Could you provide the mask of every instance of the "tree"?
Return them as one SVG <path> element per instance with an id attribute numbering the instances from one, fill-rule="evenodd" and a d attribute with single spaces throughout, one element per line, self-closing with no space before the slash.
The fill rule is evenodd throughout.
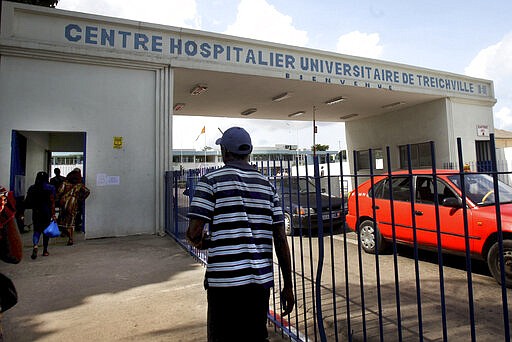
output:
<path id="1" fill-rule="evenodd" d="M 310 148 L 313 150 L 316 151 L 327 151 L 329 149 L 329 145 L 316 144 Z"/>
<path id="2" fill-rule="evenodd" d="M 27 4 L 41 6 L 46 7 L 55 8 L 58 2 L 58 0 L 10 0 L 10 1 L 18 3 L 22 3 Z"/>

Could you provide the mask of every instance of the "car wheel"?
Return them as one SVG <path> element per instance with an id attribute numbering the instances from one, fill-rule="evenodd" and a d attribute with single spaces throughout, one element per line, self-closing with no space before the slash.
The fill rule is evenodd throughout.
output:
<path id="1" fill-rule="evenodd" d="M 376 227 L 374 222 L 370 220 L 365 220 L 360 224 L 359 229 L 361 243 L 362 249 L 367 253 L 373 254 L 377 253 L 376 246 L 378 246 L 378 252 L 380 253 L 384 251 L 387 247 L 387 243 L 382 237 L 380 233 Z"/>
<path id="2" fill-rule="evenodd" d="M 294 234 L 294 230 L 293 232 L 291 217 L 289 213 L 285 213 L 284 216 L 285 233 L 289 236 L 293 236 Z"/>
<path id="3" fill-rule="evenodd" d="M 500 260 L 499 253 L 499 245 L 497 241 L 490 249 L 488 253 L 487 258 L 488 267 L 492 275 L 499 284 L 501 284 Z M 505 284 L 507 288 L 512 288 L 512 240 L 503 240 L 503 255 L 505 271 Z"/>

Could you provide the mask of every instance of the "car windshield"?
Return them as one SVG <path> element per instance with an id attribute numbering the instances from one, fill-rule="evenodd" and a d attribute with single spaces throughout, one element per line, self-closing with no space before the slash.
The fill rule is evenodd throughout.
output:
<path id="1" fill-rule="evenodd" d="M 491 176 L 484 174 L 465 174 L 464 179 L 466 195 L 470 200 L 478 205 L 491 205 L 495 204 L 496 200 L 494 192 L 494 186 L 493 179 Z M 512 203 L 512 187 L 498 180 L 500 203 Z M 460 190 L 460 175 L 453 175 L 448 177 Z"/>
<path id="2" fill-rule="evenodd" d="M 301 193 L 305 193 L 309 191 L 309 193 L 316 193 L 316 188 L 314 183 L 311 179 L 305 178 L 301 178 L 297 179 L 295 176 L 290 178 L 286 177 L 282 179 L 276 178 L 276 187 L 279 191 L 283 190 L 284 194 L 289 192 L 289 185 L 291 181 L 291 190 L 293 194 L 299 192 Z"/>

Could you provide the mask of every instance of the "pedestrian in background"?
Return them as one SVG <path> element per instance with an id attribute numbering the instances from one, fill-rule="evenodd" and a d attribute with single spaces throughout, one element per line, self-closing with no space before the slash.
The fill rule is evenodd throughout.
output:
<path id="1" fill-rule="evenodd" d="M 54 187 L 57 192 L 58 190 L 63 182 L 64 182 L 66 178 L 65 177 L 61 175 L 61 171 L 60 168 L 54 168 L 54 172 L 55 176 L 50 179 L 50 184 Z"/>
<path id="2" fill-rule="evenodd" d="M 22 241 L 15 217 L 16 207 L 15 198 L 12 192 L 6 191 L 8 190 L 0 185 L 0 259 L 5 262 L 15 264 L 19 263 L 22 258 Z M 0 273 L 0 341 L 3 341 L 3 336 L 1 320 L 2 313 L 17 303 L 17 294 L 13 283 L 8 277 Z"/>
<path id="3" fill-rule="evenodd" d="M 49 237 L 43 234 L 43 232 L 48 226 L 52 220 L 56 220 L 55 213 L 55 202 L 56 192 L 54 187 L 49 182 L 49 176 L 47 172 L 41 171 L 36 174 L 35 183 L 29 187 L 25 201 L 25 208 L 32 209 L 33 237 L 33 250 L 31 256 L 32 259 L 36 259 L 38 252 L 38 245 L 41 235 L 43 235 L 43 256 L 48 256 L 49 254 L 48 249 Z"/>
<path id="4" fill-rule="evenodd" d="M 283 288 L 281 294 L 282 316 L 290 314 L 294 305 L 294 297 L 292 285 L 290 253 L 283 223 L 283 213 L 276 190 L 269 180 L 257 170 L 249 164 L 249 156 L 252 151 L 251 136 L 241 127 L 231 127 L 215 142 L 220 146 L 225 166 L 203 176 L 197 184 L 188 215 L 190 221 L 186 236 L 192 245 L 201 249 L 208 249 L 208 259 L 205 280 L 208 301 L 207 324 L 208 341 L 267 341 L 268 334 L 266 325 L 270 293 L 270 288 L 274 286 L 272 241 L 273 242 L 283 278 Z M 209 223 L 209 234 L 205 233 L 205 226 Z"/>
<path id="5" fill-rule="evenodd" d="M 75 169 L 67 175 L 66 179 L 62 184 L 58 191 L 59 204 L 60 210 L 58 220 L 59 227 L 68 238 L 68 245 L 70 246 L 74 244 L 73 233 L 75 227 L 77 214 L 79 211 L 79 207 L 89 195 L 90 191 L 82 182 L 81 173 L 79 169 Z"/>

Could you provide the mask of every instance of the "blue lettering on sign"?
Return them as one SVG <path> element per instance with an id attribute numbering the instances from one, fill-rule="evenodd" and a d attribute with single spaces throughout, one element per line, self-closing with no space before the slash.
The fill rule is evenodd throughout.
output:
<path id="1" fill-rule="evenodd" d="M 127 47 L 127 39 L 130 35 L 131 37 L 131 32 L 121 31 L 119 31 L 119 33 L 122 37 L 122 47 L 125 48 Z"/>
<path id="2" fill-rule="evenodd" d="M 335 74 L 338 75 L 342 75 L 342 64 L 343 63 L 337 62 L 335 64 Z"/>
<path id="3" fill-rule="evenodd" d="M 189 56 L 195 56 L 197 53 L 197 44 L 193 41 L 187 41 L 185 44 L 185 53 Z"/>
<path id="4" fill-rule="evenodd" d="M 354 77 L 361 77 L 361 70 L 360 66 L 356 65 L 351 69 L 353 69 L 353 73 Z"/>
<path id="5" fill-rule="evenodd" d="M 249 49 L 247 53 L 247 54 L 245 62 L 246 64 L 253 63 L 251 64 L 256 64 L 254 53 L 255 52 L 251 49 Z"/>
<path id="6" fill-rule="evenodd" d="M 152 45 L 151 43 L 152 51 L 155 52 L 162 52 L 162 39 L 164 39 L 160 36 L 152 36 Z"/>
<path id="7" fill-rule="evenodd" d="M 79 41 L 81 39 L 81 35 L 80 34 L 82 31 L 81 27 L 77 25 L 73 24 L 70 24 L 65 27 L 65 37 L 68 41 L 75 42 Z"/>
<path id="8" fill-rule="evenodd" d="M 285 62 L 285 68 L 290 69 L 295 69 L 295 57 L 290 55 L 286 55 Z"/>
<path id="9" fill-rule="evenodd" d="M 219 59 L 219 56 L 224 52 L 224 48 L 223 46 L 219 44 L 215 44 L 214 47 L 214 54 L 213 56 L 215 60 Z"/>
<path id="10" fill-rule="evenodd" d="M 148 39 L 147 35 L 139 33 L 135 33 L 134 40 L 135 38 L 134 46 L 135 50 L 137 50 L 141 48 L 147 51 L 148 51 L 147 43 L 149 42 L 149 37 Z"/>
<path id="11" fill-rule="evenodd" d="M 101 33 L 101 43 L 99 43 L 103 46 L 107 46 L 107 41 L 108 43 L 108 45 L 112 47 L 114 46 L 115 39 L 114 34 L 115 36 L 115 30 L 111 30 L 107 31 L 108 30 L 102 30 Z"/>
<path id="12" fill-rule="evenodd" d="M 182 54 L 182 40 L 180 39 L 179 38 L 176 42 L 174 38 L 171 38 L 170 41 L 170 46 L 169 51 L 171 55 L 177 54 L 180 55 Z"/>
<path id="13" fill-rule="evenodd" d="M 309 59 L 305 58 L 306 57 L 302 57 L 301 56 L 300 61 L 301 70 L 306 71 L 309 69 Z"/>
<path id="14" fill-rule="evenodd" d="M 332 74 L 333 66 L 333 62 L 331 61 L 326 61 L 326 69 L 328 74 Z"/>
<path id="15" fill-rule="evenodd" d="M 200 46 L 200 53 L 203 58 L 208 58 L 211 54 L 211 48 L 210 44 L 206 43 L 202 43 Z"/>
<path id="16" fill-rule="evenodd" d="M 434 89 L 483 96 L 490 96 L 491 92 L 488 85 L 484 83 L 476 83 L 456 77 L 431 75 L 430 73 L 418 74 L 377 65 L 367 65 L 359 60 L 358 64 L 343 61 L 339 58 L 325 59 L 298 53 L 287 53 L 277 50 L 260 49 L 214 42 L 189 39 L 183 39 L 170 35 L 166 36 L 119 30 L 91 25 L 71 23 L 64 26 L 64 37 L 68 42 L 94 46 L 146 51 L 150 53 L 168 54 L 170 56 L 219 61 L 219 63 L 227 62 L 235 64 L 243 64 L 283 70 L 286 79 L 309 80 L 315 82 L 322 80 L 327 83 L 393 90 L 394 85 Z M 291 71 L 298 71 L 300 74 L 292 74 Z"/>
<path id="17" fill-rule="evenodd" d="M 243 48 L 237 47 L 233 47 L 233 49 L 235 52 L 235 62 L 239 63 L 241 59 L 241 54 L 243 50 Z"/>
<path id="18" fill-rule="evenodd" d="M 318 64 L 318 59 L 310 59 L 311 69 L 312 72 L 319 72 L 319 66 L 318 68 L 319 62 Z"/>
<path id="19" fill-rule="evenodd" d="M 276 53 L 275 56 L 275 66 L 280 68 L 284 67 L 284 58 L 283 54 L 279 53 Z"/>
<path id="20" fill-rule="evenodd" d="M 268 65 L 268 63 L 264 58 L 263 53 L 262 51 L 258 51 L 258 64 L 261 65 L 266 65 L 264 66 Z"/>
<path id="21" fill-rule="evenodd" d="M 348 64 L 344 63 L 343 70 L 343 74 L 346 76 L 352 77 L 350 76 L 352 76 L 351 69 L 352 69 L 350 64 Z"/>
<path id="22" fill-rule="evenodd" d="M 414 81 L 413 74 L 409 73 L 402 73 L 402 80 L 403 84 L 413 84 Z"/>
<path id="23" fill-rule="evenodd" d="M 97 44 L 97 29 L 96 27 L 86 26 L 85 37 L 85 43 L 90 44 Z"/>

